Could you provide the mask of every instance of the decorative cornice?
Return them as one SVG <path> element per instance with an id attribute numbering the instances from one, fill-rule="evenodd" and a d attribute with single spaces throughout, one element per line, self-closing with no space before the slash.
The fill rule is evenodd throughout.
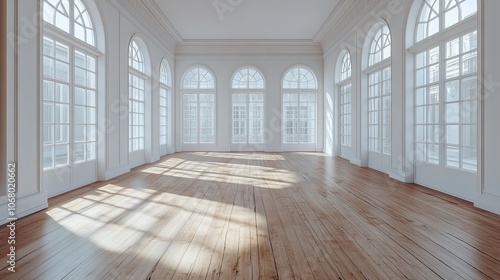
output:
<path id="1" fill-rule="evenodd" d="M 341 13 L 342 7 L 351 5 L 353 1 L 339 0 L 339 2 L 329 16 L 325 21 L 321 27 L 317 32 L 313 38 L 314 43 L 315 42 L 323 42 L 326 37 L 331 33 L 331 28 L 335 26 L 335 23 Z"/>
<path id="2" fill-rule="evenodd" d="M 145 33 L 165 46 L 173 53 L 178 42 L 180 42 L 176 33 L 166 29 L 162 22 L 159 12 L 153 12 L 151 8 L 149 0 L 108 0 L 108 2 L 118 9 L 123 14 L 135 22 L 138 27 Z M 144 1 L 149 2 L 146 5 Z"/>
<path id="3" fill-rule="evenodd" d="M 176 55 L 195 54 L 268 54 L 273 55 L 284 54 L 291 55 L 323 55 L 323 50 L 321 44 L 306 40 L 279 41 L 257 40 L 203 40 L 199 41 L 188 41 L 178 44 L 176 51 Z"/>
<path id="4" fill-rule="evenodd" d="M 387 0 L 376 1 L 370 0 L 356 0 L 354 1 L 350 0 L 347 7 L 340 8 L 338 12 L 340 13 L 344 12 L 343 17 L 337 17 L 338 21 L 331 21 L 329 27 L 330 33 L 324 36 L 322 43 L 326 54 L 330 52 L 332 47 L 343 40 L 347 33 L 354 30 L 365 22 L 362 20 L 368 16 L 371 11 L 379 10 L 376 8 L 387 5 Z"/>
<path id="5" fill-rule="evenodd" d="M 182 42 L 184 40 L 177 30 L 166 16 L 158 6 L 154 0 L 142 0 L 147 7 L 150 12 L 155 15 L 156 19 L 160 22 L 161 26 L 165 28 L 166 30 L 172 37 L 176 43 Z"/>

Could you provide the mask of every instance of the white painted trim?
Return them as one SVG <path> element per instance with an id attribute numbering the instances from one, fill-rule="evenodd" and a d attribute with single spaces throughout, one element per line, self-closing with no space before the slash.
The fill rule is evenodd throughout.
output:
<path id="1" fill-rule="evenodd" d="M 475 201 L 474 202 L 474 206 L 481 209 L 500 215 L 500 206 L 499 202 L 500 200 L 500 196 L 496 196 L 484 194 L 477 197 Z"/>
<path id="2" fill-rule="evenodd" d="M 152 23 L 155 17 L 151 13 L 148 8 L 143 5 L 144 1 L 132 0 L 107 0 L 120 14 L 124 16 L 140 29 L 143 34 L 149 39 L 165 47 L 171 54 L 175 54 L 175 46 L 180 41 L 176 41 L 170 33 L 163 28 L 162 24 Z M 144 12 L 148 13 L 149 15 L 144 15 Z M 140 14 L 142 10 L 143 14 Z"/>
<path id="3" fill-rule="evenodd" d="M 153 163 L 159 161 L 161 157 L 158 155 L 153 156 L 151 157 L 151 161 L 148 163 Z"/>
<path id="4" fill-rule="evenodd" d="M 308 54 L 323 55 L 323 50 L 321 44 L 310 41 L 297 40 L 293 41 L 257 40 L 200 40 L 198 41 L 186 41 L 177 45 L 176 51 L 176 55 L 188 55 L 211 54 L 222 54 L 226 55 L 235 54 L 277 54 L 275 55 L 291 54 L 295 55 L 302 54 Z"/>
<path id="5" fill-rule="evenodd" d="M 124 165 L 112 170 L 108 170 L 105 174 L 105 178 L 101 181 L 107 181 L 111 179 L 115 178 L 119 176 L 127 173 L 130 172 L 131 169 L 130 169 L 129 165 Z"/>
<path id="6" fill-rule="evenodd" d="M 477 190 L 480 195 L 484 191 L 485 185 L 484 181 L 485 177 L 485 172 L 484 168 L 485 164 L 485 126 L 485 98 L 480 98 L 477 107 L 478 112 L 477 129 L 478 133 L 477 135 L 478 139 L 477 156 Z M 484 96 L 485 90 L 483 85 L 485 77 L 485 60 L 484 53 L 485 55 L 484 37 L 485 39 L 484 29 L 485 23 L 483 13 L 484 5 L 483 0 L 478 0 L 478 12 L 477 16 L 478 18 L 477 29 L 478 55 L 477 53 L 478 61 L 477 81 L 478 85 L 478 96 Z"/>
<path id="7" fill-rule="evenodd" d="M 265 147 L 265 152 L 272 153 L 279 153 L 284 152 L 284 149 L 281 147 L 267 147 L 266 149 Z"/>
<path id="8" fill-rule="evenodd" d="M 392 61 L 391 57 L 385 59 L 384 60 L 366 68 L 361 72 L 365 75 L 368 75 L 376 71 L 381 70 L 388 67 L 392 67 Z M 365 58 L 367 57 L 363 57 L 364 59 L 363 63 L 364 62 L 365 62 L 365 64 L 368 59 Z"/>
<path id="9" fill-rule="evenodd" d="M 423 183 L 418 181 L 419 180 L 415 180 L 414 184 L 430 189 L 455 197 L 469 202 L 473 202 L 476 200 L 475 197 L 465 197 L 465 196 L 458 193 L 452 192 L 440 187 L 434 187 Z"/>
<path id="10" fill-rule="evenodd" d="M 380 20 L 379 16 L 383 15 L 383 12 L 386 6 L 388 6 L 389 0 L 380 0 L 378 1 L 347 1 L 351 4 L 343 8 L 339 17 L 339 20 L 333 22 L 329 27 L 332 31 L 327 35 L 325 36 L 321 42 L 324 52 L 324 56 L 325 58 L 332 54 L 336 49 L 347 41 L 346 37 L 357 32 L 357 31 L 368 32 L 367 30 L 361 30 L 361 28 L 367 21 L 372 20 L 376 21 Z M 397 1 L 402 5 L 400 0 L 395 0 Z"/>
<path id="11" fill-rule="evenodd" d="M 48 197 L 46 191 L 41 193 L 37 193 L 25 196 L 17 199 L 16 204 L 16 218 L 21 218 L 37 212 L 44 209 L 48 208 Z M 0 203 L 0 213 L 2 213 L 0 217 L 0 225 L 7 224 L 8 212 L 7 202 Z"/>
<path id="12" fill-rule="evenodd" d="M 167 32 L 171 37 L 170 39 L 176 42 L 180 42 L 184 40 L 180 34 L 170 21 L 164 14 L 161 9 L 162 8 L 159 8 L 155 1 L 149 0 L 144 0 L 142 1 L 146 7 L 161 24 L 161 25 Z"/>
<path id="13" fill-rule="evenodd" d="M 53 25 L 46 22 L 42 21 L 42 37 L 45 35 L 50 35 L 47 37 L 55 38 L 59 41 L 64 43 L 68 45 L 77 47 L 97 57 L 104 54 L 95 46 L 90 45 L 86 42 L 79 39 L 68 33 L 61 30 Z"/>
<path id="14" fill-rule="evenodd" d="M 389 172 L 389 177 L 395 180 L 405 183 L 414 183 L 414 181 L 413 174 L 407 175 L 406 174 L 402 175 L 400 171 L 394 170 L 393 170 Z"/>
<path id="15" fill-rule="evenodd" d="M 352 6 L 354 2 L 354 1 L 339 0 L 339 2 L 335 7 L 331 14 L 330 15 L 318 31 L 313 38 L 313 41 L 317 42 L 321 42 L 331 33 L 334 28 L 338 18 L 339 18 L 343 8 L 347 5 L 349 8 L 351 4 Z"/>
<path id="16" fill-rule="evenodd" d="M 421 41 L 416 43 L 407 50 L 411 53 L 417 53 L 434 47 L 441 44 L 445 40 L 463 35 L 468 33 L 478 28 L 478 19 L 476 15 L 472 17 L 467 19 L 459 23 L 425 39 Z"/>
<path id="17" fill-rule="evenodd" d="M 364 167 L 362 163 L 362 160 L 360 159 L 350 159 L 350 163 L 357 166 L 362 167 Z"/>

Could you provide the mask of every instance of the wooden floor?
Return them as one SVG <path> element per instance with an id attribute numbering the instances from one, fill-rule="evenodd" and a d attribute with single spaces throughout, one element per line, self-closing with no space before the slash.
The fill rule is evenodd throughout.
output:
<path id="1" fill-rule="evenodd" d="M 375 171 L 351 166 L 348 162 L 321 154 L 303 153 L 268 154 L 252 153 L 182 153 L 163 158 L 161 162 L 136 169 L 130 173 L 105 183 L 98 183 L 49 200 L 51 208 L 17 221 L 17 271 L 14 275 L 6 270 L 6 257 L 0 260 L 0 279 L 132 279 L 136 280 L 147 279 L 500 279 L 500 217 L 474 208 L 470 204 L 425 188 L 398 183 Z M 7 254 L 6 226 L 0 229 L 2 257 Z"/>

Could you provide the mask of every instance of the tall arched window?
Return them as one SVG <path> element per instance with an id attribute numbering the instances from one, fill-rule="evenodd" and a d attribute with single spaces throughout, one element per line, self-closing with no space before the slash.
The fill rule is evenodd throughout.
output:
<path id="1" fill-rule="evenodd" d="M 339 76 L 337 85 L 339 92 L 340 118 L 340 140 L 341 146 L 350 147 L 352 146 L 352 98 L 351 89 L 352 85 L 351 83 L 352 67 L 350 55 L 348 51 L 344 51 L 340 58 L 341 59 Z"/>
<path id="2" fill-rule="evenodd" d="M 283 144 L 316 144 L 316 120 L 317 80 L 314 74 L 308 69 L 301 67 L 296 67 L 288 71 L 284 77 L 282 88 L 282 104 L 283 108 L 282 113 L 282 140 Z"/>
<path id="3" fill-rule="evenodd" d="M 44 22 L 43 29 L 43 108 L 42 112 L 43 126 L 43 165 L 44 171 L 66 166 L 72 168 L 79 164 L 86 162 L 94 162 L 96 158 L 96 122 L 97 58 L 99 54 L 96 43 L 96 37 L 91 18 L 85 5 L 79 0 L 44 0 L 42 5 Z"/>
<path id="4" fill-rule="evenodd" d="M 147 72 L 146 59 L 144 51 L 139 38 L 135 38 L 130 42 L 129 49 L 129 152 L 132 152 L 145 150 L 145 122 L 146 114 L 145 110 L 146 106 L 146 83 L 149 78 Z"/>
<path id="5" fill-rule="evenodd" d="M 420 9 L 414 25 L 410 22 L 407 26 L 415 26 L 413 30 L 409 30 L 408 42 L 413 42 L 409 49 L 413 57 L 414 76 L 411 81 L 414 87 L 413 95 L 414 119 L 415 129 L 414 133 L 415 153 L 415 182 L 470 200 L 474 199 L 477 192 L 478 106 L 479 97 L 478 90 L 478 43 L 477 28 L 478 24 L 477 9 L 477 0 L 427 0 L 415 2 L 414 9 Z"/>
<path id="6" fill-rule="evenodd" d="M 169 135 L 170 126 L 171 106 L 172 82 L 170 64 L 164 59 L 161 64 L 160 69 L 160 81 L 159 104 L 159 134 L 160 154 L 164 155 L 168 153 L 169 139 L 172 139 Z"/>
<path id="7" fill-rule="evenodd" d="M 477 171 L 477 62 L 477 0 L 448 1 L 440 0 L 427 0 L 422 3 L 415 32 L 415 46 L 410 49 L 415 55 L 415 117 L 416 125 L 415 138 L 418 160 L 425 163 L 472 171 Z"/>
<path id="8" fill-rule="evenodd" d="M 391 155 L 391 58 L 391 37 L 389 29 L 387 25 L 382 25 L 375 30 L 369 49 L 367 75 L 368 73 L 368 136 L 369 152 Z"/>
<path id="9" fill-rule="evenodd" d="M 477 11 L 477 0 L 425 0 L 422 4 L 418 19 L 415 37 L 415 41 L 418 42 L 422 41 L 471 17 L 476 15 Z"/>
<path id="10" fill-rule="evenodd" d="M 232 144 L 245 144 L 264 143 L 264 94 L 265 84 L 262 74 L 256 69 L 248 67 L 241 69 L 234 74 L 232 82 Z"/>
<path id="11" fill-rule="evenodd" d="M 202 67 L 195 67 L 186 72 L 182 81 L 183 120 L 183 144 L 211 144 L 215 143 L 215 80 L 210 71 Z"/>

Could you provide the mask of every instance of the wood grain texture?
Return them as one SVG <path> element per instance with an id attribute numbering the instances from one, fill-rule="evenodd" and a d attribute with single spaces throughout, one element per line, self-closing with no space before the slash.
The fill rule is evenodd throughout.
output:
<path id="1" fill-rule="evenodd" d="M 17 273 L 7 272 L 6 257 L 0 260 L 0 279 L 270 279 L 500 279 L 500 217 L 473 207 L 470 203 L 417 185 L 399 183 L 376 171 L 353 166 L 346 161 L 315 153 L 213 153 L 198 152 L 169 155 L 156 163 L 140 167 L 127 174 L 107 182 L 99 182 L 49 200 L 50 208 L 17 221 Z M 2 226 L 0 250 L 3 256 L 7 254 L 6 227 Z"/>

